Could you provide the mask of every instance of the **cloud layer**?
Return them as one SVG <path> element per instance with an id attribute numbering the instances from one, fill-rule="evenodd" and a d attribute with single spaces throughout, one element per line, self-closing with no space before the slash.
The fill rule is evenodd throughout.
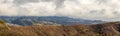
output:
<path id="1" fill-rule="evenodd" d="M 116 20 L 114 21 L 120 20 L 119 17 L 120 19 L 119 14 L 120 16 L 120 6 L 119 8 L 120 4 L 120 0 L 0 0 L 0 16 L 67 16 L 77 18 L 93 19 L 106 20 L 113 20 L 111 21 Z"/>

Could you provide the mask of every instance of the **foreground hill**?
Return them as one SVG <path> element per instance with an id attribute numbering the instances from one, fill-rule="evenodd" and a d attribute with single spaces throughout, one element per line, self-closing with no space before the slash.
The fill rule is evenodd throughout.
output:
<path id="1" fill-rule="evenodd" d="M 111 22 L 107 23 L 100 24 L 88 25 L 73 25 L 69 26 L 57 25 L 40 25 L 26 26 L 7 26 L 11 29 L 3 29 L 3 27 L 0 27 L 0 36 L 120 36 L 120 22 Z"/>

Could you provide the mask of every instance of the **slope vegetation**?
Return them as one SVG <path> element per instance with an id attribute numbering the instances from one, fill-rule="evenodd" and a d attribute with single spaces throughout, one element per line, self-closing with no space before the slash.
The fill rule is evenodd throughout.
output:
<path id="1" fill-rule="evenodd" d="M 1 28 L 0 31 L 0 36 L 120 36 L 120 22 L 110 22 L 108 23 L 99 24 L 89 25 L 81 25 L 83 24 L 79 25 L 71 25 L 67 26 L 61 25 L 40 25 L 26 26 L 9 26 L 9 25 L 7 26 L 11 29 L 10 30 L 6 29 L 1 29 L 4 27 L 0 27 Z"/>

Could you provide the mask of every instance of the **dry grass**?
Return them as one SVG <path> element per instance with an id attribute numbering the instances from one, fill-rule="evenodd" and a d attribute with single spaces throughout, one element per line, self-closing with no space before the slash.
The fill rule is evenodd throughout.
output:
<path id="1" fill-rule="evenodd" d="M 45 25 L 41 25 L 27 26 L 10 26 L 8 27 L 12 29 L 10 30 L 4 29 L 0 29 L 0 36 L 120 36 L 120 23 L 115 24 L 117 23 L 116 22 L 112 22 L 112 23 L 107 24 L 109 23 L 102 24 L 90 25 L 79 25 L 65 26 L 61 26 L 63 25 L 59 26 Z"/>
<path id="2" fill-rule="evenodd" d="M 0 28 L 5 29 L 11 30 L 10 29 L 7 25 L 3 20 L 0 20 Z"/>

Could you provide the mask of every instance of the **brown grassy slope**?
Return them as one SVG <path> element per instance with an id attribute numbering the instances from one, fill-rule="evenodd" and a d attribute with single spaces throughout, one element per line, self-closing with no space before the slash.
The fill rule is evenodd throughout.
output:
<path id="1" fill-rule="evenodd" d="M 10 30 L 4 29 L 3 30 L 1 26 L 0 29 L 1 27 L 0 32 L 0 36 L 119 36 L 120 34 L 120 23 L 118 22 L 113 22 L 109 23 L 100 24 L 92 25 L 79 25 L 65 26 L 60 26 L 46 25 L 41 25 L 27 26 L 10 26 L 8 27 L 12 29 Z"/>

